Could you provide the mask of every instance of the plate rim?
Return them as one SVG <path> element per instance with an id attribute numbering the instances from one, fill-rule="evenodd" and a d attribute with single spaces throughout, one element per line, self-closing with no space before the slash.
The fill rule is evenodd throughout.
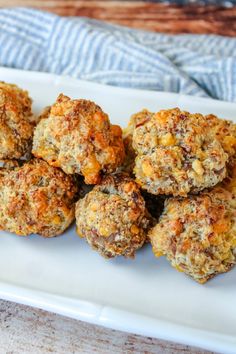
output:
<path id="1" fill-rule="evenodd" d="M 59 296 L 52 293 L 28 288 L 21 286 L 9 284 L 6 282 L 0 282 L 0 299 L 10 301 L 57 314 L 96 325 L 100 325 L 104 327 L 129 333 L 134 333 L 138 335 L 145 336 L 197 347 L 225 354 L 235 354 L 236 338 L 232 335 L 222 335 L 220 332 L 203 330 L 171 321 L 162 319 L 157 319 L 147 316 L 109 306 L 97 304 L 93 302 L 79 299 L 76 300 L 67 296 Z M 128 324 L 126 326 L 121 320 L 125 318 Z"/>

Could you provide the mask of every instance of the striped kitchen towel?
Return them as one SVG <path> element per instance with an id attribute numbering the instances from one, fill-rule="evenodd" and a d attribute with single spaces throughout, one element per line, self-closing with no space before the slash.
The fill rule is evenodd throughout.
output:
<path id="1" fill-rule="evenodd" d="M 232 38 L 210 35 L 167 35 L 129 29 L 85 18 L 65 18 L 28 8 L 0 9 L 0 65 L 27 70 L 44 71 L 112 85 L 162 91 L 168 91 L 215 98 L 230 101 L 236 101 L 236 39 Z"/>

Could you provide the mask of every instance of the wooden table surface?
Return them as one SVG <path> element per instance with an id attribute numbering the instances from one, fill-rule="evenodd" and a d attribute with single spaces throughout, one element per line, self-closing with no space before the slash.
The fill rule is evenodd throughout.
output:
<path id="1" fill-rule="evenodd" d="M 124 353 L 129 354 L 176 354 L 201 354 L 212 353 L 200 349 L 146 337 L 130 334 L 101 327 L 74 320 L 44 311 L 0 300 L 0 354 L 46 354 L 57 353 L 61 354 L 80 353 L 87 354 L 91 353 L 114 354 Z"/>
<path id="2" fill-rule="evenodd" d="M 31 353 L 37 354 L 48 353 L 101 353 L 105 354 L 116 353 L 144 353 L 171 354 L 182 353 L 201 354 L 209 352 L 191 347 L 164 341 L 111 330 L 78 321 L 43 311 L 5 301 L 0 301 L 0 353 L 16 354 Z M 136 28 L 169 33 L 211 33 L 232 36 L 236 36 L 236 8 L 224 8 L 215 6 L 203 7 L 189 6 L 181 7 L 141 1 L 118 1 L 110 0 L 90 1 L 68 0 L 7 0 L 0 0 L 0 7 L 11 6 L 29 6 L 49 11 L 66 16 L 86 16 Z"/>

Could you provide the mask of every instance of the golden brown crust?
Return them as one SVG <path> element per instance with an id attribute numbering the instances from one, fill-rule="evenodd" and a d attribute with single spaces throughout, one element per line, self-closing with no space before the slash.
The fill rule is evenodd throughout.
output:
<path id="1" fill-rule="evenodd" d="M 7 159 L 9 160 L 4 160 L 1 162 L 2 164 L 1 168 L 2 167 L 6 169 L 14 169 L 18 167 L 23 166 L 21 165 L 25 162 L 23 160 L 19 160 Z"/>
<path id="2" fill-rule="evenodd" d="M 135 159 L 136 155 L 135 151 L 133 147 L 133 134 L 134 130 L 139 124 L 143 124 L 151 118 L 154 113 L 149 112 L 147 109 L 143 109 L 143 110 L 131 116 L 129 122 L 127 126 L 123 131 L 123 139 L 125 150 L 125 158 L 123 163 L 121 167 L 121 171 L 123 171 L 127 173 L 131 176 L 133 176 L 133 171 L 135 164 Z"/>
<path id="3" fill-rule="evenodd" d="M 124 158 L 124 148 L 122 140 L 122 132 L 120 127 L 110 124 L 108 116 L 95 103 L 85 100 L 73 100 L 61 94 L 54 105 L 52 106 L 48 117 L 41 119 L 35 130 L 33 145 L 33 153 L 36 157 L 40 157 L 47 161 L 50 165 L 62 168 L 65 173 L 70 174 L 78 173 L 84 176 L 86 184 L 95 184 L 99 182 L 102 173 L 110 173 L 116 170 L 121 164 Z"/>
<path id="4" fill-rule="evenodd" d="M 0 160 L 11 159 L 18 159 L 22 157 L 31 150 L 33 131 L 35 123 L 31 110 L 32 101 L 28 95 L 28 92 L 21 89 L 16 85 L 0 82 Z"/>
<path id="5" fill-rule="evenodd" d="M 138 185 L 130 178 L 123 174 L 106 176 L 102 181 L 100 185 L 95 186 L 93 190 L 86 195 L 83 199 L 78 201 L 76 205 L 76 217 L 77 231 L 79 235 L 86 238 L 89 244 L 103 256 L 109 258 L 121 255 L 128 257 L 134 257 L 136 250 L 142 247 L 146 239 L 146 235 L 149 222 L 144 200 L 141 195 Z"/>
<path id="6" fill-rule="evenodd" d="M 191 196 L 187 198 L 171 198 L 166 201 L 164 211 L 159 222 L 149 233 L 149 237 L 153 247 L 153 252 L 158 257 L 164 254 L 177 270 L 184 272 L 200 283 L 204 283 L 217 274 L 226 272 L 231 269 L 236 262 L 236 229 L 235 206 L 232 208 L 236 194 L 232 193 L 232 188 L 226 191 L 225 184 L 205 192 L 198 196 Z"/>
<path id="7" fill-rule="evenodd" d="M 183 112 L 177 109 L 163 110 L 157 113 L 152 116 L 142 124 L 137 125 L 133 134 L 133 146 L 137 154 L 134 171 L 136 176 L 136 181 L 151 194 L 162 194 L 178 196 L 187 196 L 188 193 L 196 193 L 206 188 L 214 186 L 225 178 L 227 170 L 226 165 L 229 160 L 229 153 L 223 148 L 228 144 L 221 144 L 220 140 L 224 136 L 215 133 L 220 131 L 220 123 L 223 127 L 224 123 L 217 119 L 218 124 L 212 120 L 210 124 L 205 117 L 200 114 L 191 114 L 187 112 Z"/>
<path id="8" fill-rule="evenodd" d="M 11 170 L 5 169 L 0 169 L 0 197 L 1 201 L 0 214 L 0 229 L 7 231 L 16 233 L 18 235 L 24 236 L 36 233 L 46 237 L 52 237 L 61 234 L 71 223 L 74 219 L 74 204 L 77 190 L 72 177 L 65 175 L 61 170 L 51 167 L 44 161 L 38 159 L 34 159 L 20 167 Z"/>
<path id="9" fill-rule="evenodd" d="M 223 119 L 219 119 L 216 115 L 210 114 L 205 117 L 210 127 L 211 134 L 214 134 L 219 142 L 220 142 L 224 150 L 229 156 L 231 158 L 235 157 L 236 151 L 236 124 L 231 121 Z"/>
<path id="10" fill-rule="evenodd" d="M 41 119 L 45 119 L 49 117 L 51 109 L 51 106 L 48 106 L 44 107 L 44 108 L 38 117 L 37 121 L 39 122 Z"/>

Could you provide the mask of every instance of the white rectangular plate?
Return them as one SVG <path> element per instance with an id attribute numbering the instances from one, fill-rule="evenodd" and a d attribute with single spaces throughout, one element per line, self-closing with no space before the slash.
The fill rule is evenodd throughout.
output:
<path id="1" fill-rule="evenodd" d="M 75 228 L 71 227 L 62 237 L 47 239 L 36 236 L 26 238 L 0 231 L 0 297 L 90 322 L 117 329 L 203 347 L 207 349 L 228 353 L 236 353 L 236 269 L 224 275 L 218 276 L 204 285 L 199 285 L 185 275 L 174 270 L 165 259 L 156 259 L 152 253 L 150 245 L 145 247 L 137 254 L 135 261 L 121 258 L 107 261 L 90 249 L 85 241 L 76 236 Z M 38 112 L 45 106 L 52 103 L 61 92 L 75 98 L 83 98 L 94 100 L 110 115 L 111 120 L 124 126 L 131 115 L 144 107 L 154 111 L 165 108 L 179 107 L 192 112 L 213 113 L 225 118 L 236 119 L 236 104 L 213 100 L 160 92 L 152 92 L 111 87 L 48 74 L 22 71 L 0 68 L 0 80 L 15 83 L 28 90 L 34 101 L 34 111 Z"/>

